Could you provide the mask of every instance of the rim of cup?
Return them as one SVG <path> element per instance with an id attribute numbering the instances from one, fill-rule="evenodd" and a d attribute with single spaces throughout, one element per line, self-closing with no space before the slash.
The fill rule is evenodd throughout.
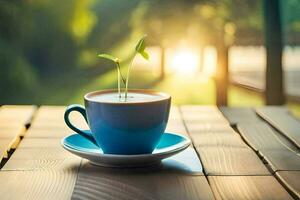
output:
<path id="1" fill-rule="evenodd" d="M 128 92 L 132 92 L 137 93 L 155 95 L 162 97 L 156 100 L 143 101 L 139 102 L 129 102 L 123 101 L 125 102 L 113 102 L 101 101 L 93 100 L 91 97 L 96 95 L 108 93 L 118 93 L 118 90 L 116 89 L 108 89 L 106 90 L 99 90 L 90 92 L 84 95 L 84 99 L 87 101 L 91 102 L 107 104 L 143 104 L 159 102 L 165 101 L 171 99 L 171 95 L 168 94 L 163 92 L 158 92 L 154 90 L 146 89 L 129 89 Z"/>

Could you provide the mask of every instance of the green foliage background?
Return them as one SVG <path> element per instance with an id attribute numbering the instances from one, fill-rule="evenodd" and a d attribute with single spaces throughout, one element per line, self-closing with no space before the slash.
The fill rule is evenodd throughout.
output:
<path id="1" fill-rule="evenodd" d="M 150 44 L 157 45 L 167 44 L 171 46 L 178 40 L 183 37 L 189 38 L 195 42 L 202 41 L 213 44 L 219 43 L 219 34 L 232 29 L 236 30 L 233 36 L 229 39 L 231 43 L 237 42 L 246 35 L 261 40 L 262 34 L 261 0 L 255 0 L 167 0 L 163 1 L 155 0 L 53 0 L 0 0 L 0 104 L 62 104 L 77 101 L 79 96 L 90 90 L 116 87 L 116 76 L 114 72 L 115 68 L 111 63 L 97 59 L 97 52 L 107 52 L 125 59 L 129 57 L 131 52 L 127 50 L 133 47 L 135 41 L 144 33 L 148 33 Z M 282 1 L 284 28 L 287 33 L 300 34 L 300 6 L 297 0 Z M 145 75 L 139 75 L 132 84 L 133 87 L 153 87 L 153 77 Z"/>

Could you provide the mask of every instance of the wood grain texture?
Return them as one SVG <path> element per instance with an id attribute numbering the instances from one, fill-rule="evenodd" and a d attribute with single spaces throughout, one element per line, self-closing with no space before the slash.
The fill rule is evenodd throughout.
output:
<path id="1" fill-rule="evenodd" d="M 286 107 L 268 106 L 266 107 L 256 109 L 256 112 L 263 118 L 279 131 L 286 136 L 299 148 L 300 148 L 300 136 L 299 132 L 300 128 L 300 121 L 295 118 L 288 110 Z"/>
<path id="2" fill-rule="evenodd" d="M 10 149 L 12 144 L 10 143 L 13 142 L 9 139 L 0 139 L 0 162 L 1 162 L 3 158 L 7 158 L 8 154 L 8 152 Z"/>
<path id="3" fill-rule="evenodd" d="M 59 138 L 32 138 L 28 137 L 30 138 L 23 138 L 22 142 L 18 145 L 18 149 L 23 148 L 61 148 L 61 139 Z"/>
<path id="4" fill-rule="evenodd" d="M 31 128 L 38 129 L 61 129 L 70 130 L 65 123 L 63 118 L 61 118 L 53 120 L 49 120 L 45 119 L 35 118 L 32 123 Z M 86 130 L 89 129 L 89 128 L 86 122 L 82 119 L 81 118 L 73 119 L 73 117 L 70 117 L 71 118 L 71 122 L 79 128 L 82 129 Z M 73 116 L 73 114 L 71 115 Z M 74 114 L 75 116 L 75 113 Z"/>
<path id="5" fill-rule="evenodd" d="M 175 105 L 171 105 L 169 116 L 169 119 L 182 119 L 182 118 L 179 107 Z"/>
<path id="6" fill-rule="evenodd" d="M 252 148 L 259 152 L 259 153 L 264 159 L 268 164 L 274 172 L 280 170 L 300 170 L 300 160 L 299 151 L 291 148 L 286 142 L 282 142 L 283 140 L 278 137 L 270 127 L 270 126 L 265 123 L 246 123 L 248 124 L 242 123 L 244 124 L 238 124 L 238 129 L 243 137 Z"/>
<path id="7" fill-rule="evenodd" d="M 276 172 L 276 175 L 280 180 L 288 189 L 293 195 L 296 198 L 300 199 L 300 171 L 278 171 L 280 172 Z"/>
<path id="8" fill-rule="evenodd" d="M 286 150 L 290 147 L 287 146 L 283 143 L 281 141 L 277 136 L 269 125 L 263 122 L 260 122 L 256 123 L 238 123 L 237 127 L 242 136 L 247 142 L 251 147 L 257 151 L 270 150 Z"/>
<path id="9" fill-rule="evenodd" d="M 289 150 L 266 150 L 262 152 L 263 157 L 267 162 L 269 164 L 273 171 L 284 170 L 300 170 L 300 155 L 293 152 Z"/>
<path id="10" fill-rule="evenodd" d="M 64 166 L 66 162 L 67 163 L 75 163 L 79 164 L 80 162 L 80 158 L 66 151 L 62 148 L 53 148 L 46 147 L 42 148 L 21 148 L 16 150 L 2 169 L 3 170 L 27 170 L 50 169 L 55 168 L 58 166 Z"/>
<path id="11" fill-rule="evenodd" d="M 64 106 L 41 106 L 37 111 L 33 120 L 32 123 L 31 127 L 35 129 L 64 129 L 69 130 L 64 121 L 64 114 L 66 107 Z M 70 121 L 79 128 L 84 129 L 88 129 L 88 125 L 87 124 L 81 115 L 77 112 L 72 112 L 70 115 Z"/>
<path id="12" fill-rule="evenodd" d="M 45 170 L 5 171 L 0 171 L 0 192 L 2 200 L 15 199 L 51 199 L 70 199 L 73 191 L 77 175 L 78 169 L 78 163 L 70 163 L 69 165 L 65 165 L 58 169 L 58 168 L 50 170 Z"/>
<path id="13" fill-rule="evenodd" d="M 209 176 L 208 178 L 210 185 L 217 200 L 255 200 L 291 200 L 293 199 L 281 185 L 277 181 L 273 176 Z"/>
<path id="14" fill-rule="evenodd" d="M 46 171 L 48 170 L 59 171 L 65 167 L 65 166 L 70 165 L 78 166 L 80 164 L 80 160 L 81 159 L 78 158 L 74 159 L 15 159 L 11 160 L 9 159 L 8 161 L 1 170 L 4 171 Z"/>
<path id="15" fill-rule="evenodd" d="M 6 126 L 2 124 L 0 126 L 0 138 L 4 138 L 9 139 L 13 138 L 18 137 L 24 136 L 26 129 L 22 124 L 10 126 Z"/>
<path id="16" fill-rule="evenodd" d="M 234 107 L 220 107 L 220 110 L 230 123 L 232 125 L 236 125 L 237 123 L 246 122 L 258 122 L 262 120 L 256 115 L 256 114 L 254 110 L 250 108 L 246 108 L 238 107 L 240 108 Z"/>
<path id="17" fill-rule="evenodd" d="M 41 148 L 18 148 L 14 153 L 11 158 L 11 160 L 16 159 L 64 159 L 70 157 L 75 157 L 67 151 L 62 148 L 63 147 L 55 148 L 48 147 L 45 147 Z"/>
<path id="18" fill-rule="evenodd" d="M 36 110 L 36 106 L 30 106 L 12 105 L 5 105 L 0 107 L 0 124 L 4 124 L 7 126 L 13 125 L 12 126 L 19 124 L 26 125 L 28 125 L 29 124 Z"/>
<path id="19" fill-rule="evenodd" d="M 296 152 L 300 153 L 300 149 L 290 140 L 285 136 L 282 134 L 277 130 L 272 127 L 273 132 L 283 145 L 284 145 L 289 149 L 295 152 Z"/>
<path id="20" fill-rule="evenodd" d="M 26 133 L 25 136 L 25 138 L 45 138 L 43 139 L 50 138 L 60 138 L 60 139 L 74 132 L 67 127 L 61 128 L 56 128 L 44 127 L 42 128 L 30 127 Z"/>
<path id="21" fill-rule="evenodd" d="M 189 134 L 193 134 L 210 133 L 230 133 L 234 132 L 232 128 L 231 128 L 229 124 L 219 123 L 218 124 L 214 123 L 203 123 L 187 122 L 185 121 L 186 126 L 189 133 Z"/>
<path id="22" fill-rule="evenodd" d="M 166 129 L 166 132 L 182 134 L 182 135 L 189 136 L 182 119 L 171 119 L 173 118 L 169 119 Z"/>
<path id="23" fill-rule="evenodd" d="M 242 140 L 240 136 L 236 133 L 231 134 L 225 133 L 220 133 L 216 134 L 210 133 L 203 133 L 201 134 L 191 134 L 191 138 L 195 147 L 213 147 L 211 146 L 218 147 L 246 147 L 246 145 Z"/>
<path id="24" fill-rule="evenodd" d="M 66 106 L 41 106 L 37 111 L 35 114 L 35 118 L 48 119 L 50 120 L 57 119 L 61 116 L 63 116 L 66 108 Z"/>
<path id="25" fill-rule="evenodd" d="M 158 170 L 155 168 L 120 169 L 106 168 L 101 168 L 93 166 L 85 162 L 80 169 L 73 194 L 72 199 L 139 199 L 173 199 L 214 199 L 206 178 L 201 175 L 193 175 L 179 174 L 171 172 Z"/>
<path id="26" fill-rule="evenodd" d="M 254 152 L 250 149 L 246 147 L 242 148 L 236 147 L 238 148 L 232 147 L 198 147 L 197 150 L 199 154 L 204 168 L 205 174 L 210 175 L 269 175 L 270 173 L 266 168 L 262 162 Z"/>
<path id="27" fill-rule="evenodd" d="M 54 147 L 33 147 L 29 148 L 23 147 L 24 148 L 19 148 L 15 151 L 7 162 L 3 167 L 2 170 L 35 170 L 48 169 L 52 169 L 65 166 L 70 164 L 79 165 L 81 158 L 78 157 L 66 151 L 61 147 L 58 148 Z"/>
<path id="28" fill-rule="evenodd" d="M 25 132 L 25 126 L 23 125 L 5 126 L 1 126 L 0 124 L 0 162 L 3 158 L 7 158 L 8 152 L 9 151 L 16 148 L 20 141 L 20 136 L 22 136 Z"/>
<path id="29" fill-rule="evenodd" d="M 183 118 L 186 122 L 199 123 L 205 123 L 224 124 L 229 124 L 225 117 L 222 114 L 218 109 L 217 107 L 213 106 L 182 106 L 180 107 Z"/>
<path id="30" fill-rule="evenodd" d="M 184 105 L 180 106 L 181 111 L 188 112 L 195 112 L 199 113 L 197 112 L 210 113 L 217 113 L 221 114 L 217 106 L 211 105 L 212 106 L 208 105 L 207 106 L 201 105 Z"/>
<path id="31" fill-rule="evenodd" d="M 29 135 L 25 134 L 25 136 L 18 147 L 0 171 L 0 186 L 1 199 L 70 199 L 73 191 L 79 168 L 81 162 L 81 158 L 71 154 L 63 149 L 60 145 L 61 138 L 71 132 L 66 128 L 61 126 L 63 119 L 60 118 L 61 108 L 51 108 L 48 116 L 47 109 L 42 108 L 39 115 L 35 117 L 35 123 L 39 128 L 32 127 L 28 130 Z M 39 121 L 44 124 L 39 125 Z M 47 120 L 49 120 L 49 125 L 47 125 Z"/>
<path id="32" fill-rule="evenodd" d="M 7 153 L 11 149 L 15 149 L 20 141 L 20 137 L 24 135 L 26 130 L 25 126 L 29 124 L 32 117 L 35 111 L 36 107 L 34 106 L 3 106 L 1 107 L 0 108 L 0 161 L 4 158 L 6 158 L 8 154 Z"/>
<path id="33" fill-rule="evenodd" d="M 190 147 L 185 150 L 175 155 L 170 157 L 163 160 L 162 161 L 160 166 L 157 166 L 157 170 L 161 170 L 163 174 L 164 173 L 168 173 L 173 172 L 179 174 L 199 175 L 203 175 L 203 170 L 201 162 L 194 148 Z"/>
<path id="34" fill-rule="evenodd" d="M 15 149 L 19 143 L 20 142 L 20 138 L 18 137 L 16 137 L 12 139 L 10 138 L 11 139 L 4 138 L 0 138 L 0 147 L 1 151 L 0 152 L 3 152 L 6 156 L 6 152 L 10 151 L 11 149 Z"/>

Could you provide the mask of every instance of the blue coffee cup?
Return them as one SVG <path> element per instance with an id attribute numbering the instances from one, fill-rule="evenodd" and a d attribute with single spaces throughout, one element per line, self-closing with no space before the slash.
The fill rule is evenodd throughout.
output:
<path id="1" fill-rule="evenodd" d="M 93 142 L 102 149 L 105 154 L 131 155 L 138 154 L 148 154 L 153 152 L 166 128 L 168 120 L 171 102 L 171 96 L 167 94 L 150 90 L 130 90 L 128 92 L 152 95 L 158 95 L 160 98 L 152 100 L 139 102 L 105 102 L 97 101 L 92 97 L 107 93 L 115 93 L 115 90 L 105 90 L 88 93 L 84 96 L 85 108 L 82 106 L 77 104 L 68 106 L 65 112 L 64 118 L 66 123 L 72 130 Z M 69 115 L 72 111 L 76 111 L 82 114 L 90 127 L 90 131 L 82 130 L 77 128 L 69 121 Z"/>

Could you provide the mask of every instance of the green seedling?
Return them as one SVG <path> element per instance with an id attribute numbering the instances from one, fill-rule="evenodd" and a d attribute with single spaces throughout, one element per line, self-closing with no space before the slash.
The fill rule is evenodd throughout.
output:
<path id="1" fill-rule="evenodd" d="M 133 64 L 134 60 L 139 53 L 143 58 L 147 60 L 149 59 L 149 55 L 145 50 L 146 47 L 145 40 L 147 36 L 148 35 L 144 35 L 138 42 L 136 46 L 135 47 L 134 53 L 131 59 L 131 61 L 128 67 L 126 77 L 125 79 L 123 75 L 122 74 L 121 69 L 121 65 L 120 63 L 121 59 L 108 54 L 98 54 L 98 57 L 109 60 L 115 63 L 117 68 L 118 78 L 118 92 L 120 100 L 122 97 L 121 93 L 122 95 L 121 80 L 124 86 L 125 84 L 125 93 L 124 95 L 125 101 L 127 100 L 128 92 L 129 81 L 131 69 Z"/>

